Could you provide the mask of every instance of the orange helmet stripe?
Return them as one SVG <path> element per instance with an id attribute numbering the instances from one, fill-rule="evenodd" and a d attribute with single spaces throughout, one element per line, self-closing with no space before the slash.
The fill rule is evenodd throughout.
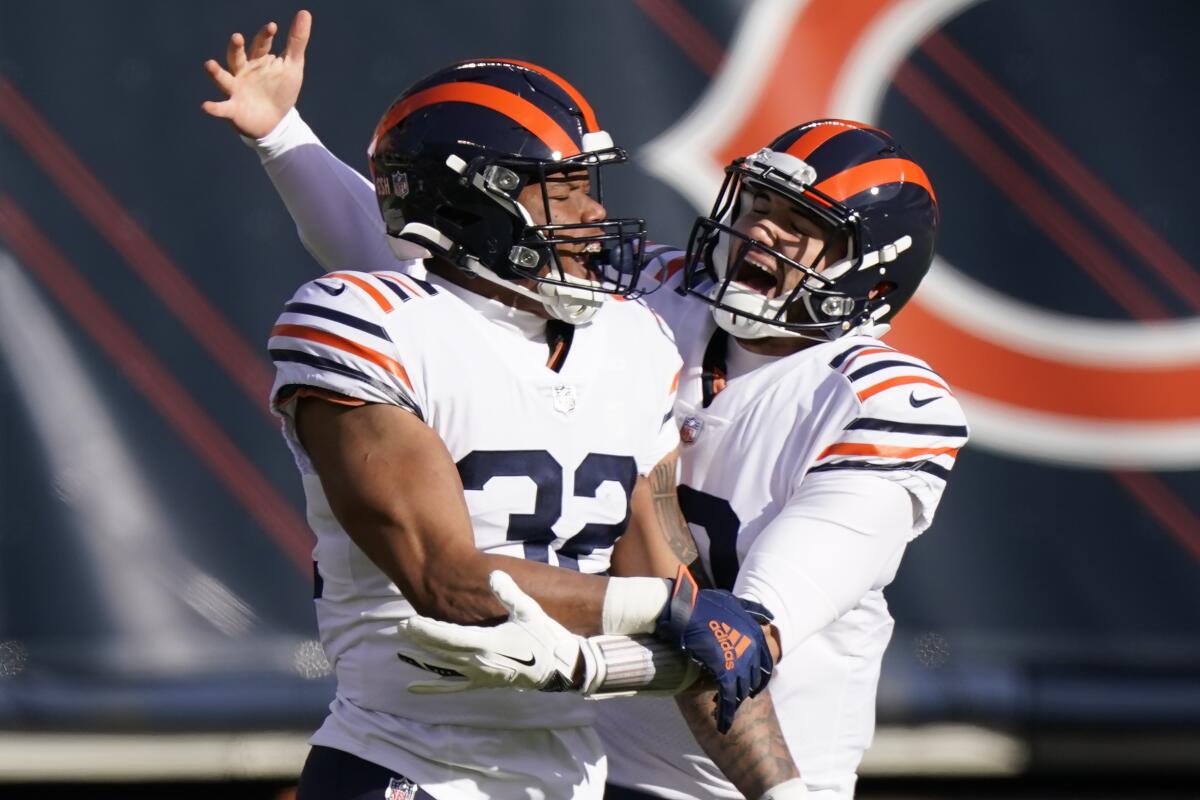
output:
<path id="1" fill-rule="evenodd" d="M 440 103 L 458 102 L 481 106 L 505 115 L 539 138 L 551 151 L 559 153 L 560 159 L 580 154 L 579 147 L 562 127 L 543 111 L 528 101 L 510 92 L 488 85 L 470 82 L 458 82 L 435 86 L 415 94 L 392 107 L 377 126 L 369 152 L 374 153 L 382 136 L 398 122 L 423 107 Z"/>
<path id="2" fill-rule="evenodd" d="M 924 171 L 915 163 L 906 159 L 888 158 L 868 162 L 849 168 L 818 183 L 813 187 L 839 202 L 874 187 L 892 183 L 913 183 L 925 189 L 936 204 L 936 196 Z"/>
<path id="3" fill-rule="evenodd" d="M 538 72 L 555 83 L 569 95 L 579 108 L 583 115 L 588 132 L 595 132 L 599 130 L 599 126 L 593 110 L 589 103 L 576 88 L 565 79 L 545 68 L 532 63 L 513 59 L 494 59 L 499 62 L 516 65 Z"/>
<path id="4" fill-rule="evenodd" d="M 858 123 L 846 120 L 829 120 L 816 125 L 798 138 L 785 152 L 802 160 L 806 159 L 825 142 L 837 136 L 850 130 L 859 130 L 865 127 Z"/>

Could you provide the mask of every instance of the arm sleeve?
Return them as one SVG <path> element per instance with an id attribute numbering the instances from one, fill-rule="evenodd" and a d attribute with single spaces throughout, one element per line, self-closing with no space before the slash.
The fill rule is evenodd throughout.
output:
<path id="1" fill-rule="evenodd" d="M 388 244 L 372 185 L 368 179 L 331 154 L 293 107 L 270 133 L 258 140 L 242 139 L 257 152 L 267 173 L 295 223 L 301 240 L 308 252 L 327 270 L 346 268 L 364 270 L 396 268 L 397 256 Z M 424 249 L 411 245 L 411 255 L 406 251 L 401 254 L 414 259 L 427 255 Z"/>
<path id="2" fill-rule="evenodd" d="M 915 522 L 913 498 L 901 485 L 873 474 L 842 473 L 810 476 L 754 542 L 740 570 L 733 593 L 763 603 L 775 616 L 775 623 L 780 631 L 784 656 L 803 641 L 853 608 L 867 591 L 886 585 L 892 579 Z"/>

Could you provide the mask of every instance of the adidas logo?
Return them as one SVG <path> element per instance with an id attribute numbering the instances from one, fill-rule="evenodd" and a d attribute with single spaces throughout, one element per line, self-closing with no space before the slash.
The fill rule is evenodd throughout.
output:
<path id="1" fill-rule="evenodd" d="M 750 638 L 725 623 L 720 623 L 712 619 L 709 623 L 709 627 L 722 650 L 726 671 L 733 670 L 737 659 L 743 655 L 749 647 L 751 642 Z"/>

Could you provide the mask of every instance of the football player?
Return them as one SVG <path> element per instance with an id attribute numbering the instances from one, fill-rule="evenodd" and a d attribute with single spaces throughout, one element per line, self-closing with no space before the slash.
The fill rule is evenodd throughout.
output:
<path id="1" fill-rule="evenodd" d="M 774 608 L 783 648 L 771 688 L 781 724 L 811 797 L 852 798 L 857 766 L 873 735 L 875 688 L 893 623 L 883 595 L 909 542 L 929 526 L 968 428 L 947 383 L 924 362 L 881 342 L 889 321 L 911 296 L 931 263 L 938 213 L 934 192 L 924 171 L 883 131 L 846 120 L 817 120 L 788 131 L 762 150 L 732 163 L 712 213 L 696 222 L 687 253 L 661 251 L 652 262 L 676 287 L 649 299 L 674 328 L 684 363 L 675 412 L 682 431 L 680 503 L 693 532 L 706 573 L 715 584 Z M 736 790 L 697 749 L 673 709 L 645 699 L 602 703 L 598 726 L 610 757 L 610 798 L 739 797 Z M 445 665 L 468 665 L 489 647 L 476 629 L 416 620 L 422 646 Z M 509 625 L 509 647 L 527 630 L 531 642 L 561 640 L 531 603 Z M 509 682 L 529 686 L 529 679 L 513 674 Z"/>
<path id="2" fill-rule="evenodd" d="M 364 797 L 399 786 L 442 799 L 527 796 L 598 797 L 604 780 L 604 758 L 586 705 L 572 687 L 592 693 L 633 689 L 680 691 L 696 677 L 683 651 L 716 678 L 718 704 L 708 692 L 693 692 L 680 702 L 704 731 L 733 728 L 715 752 L 750 796 L 785 797 L 795 775 L 764 694 L 734 721 L 738 704 L 761 691 L 770 673 L 773 629 L 764 608 L 723 591 L 697 590 L 663 536 L 662 497 L 674 503 L 674 397 L 680 362 L 668 331 L 642 303 L 604 301 L 637 296 L 643 234 L 641 220 L 608 218 L 599 196 L 599 168 L 625 160 L 577 91 L 559 77 L 521 61 L 479 60 L 442 69 L 409 88 L 383 115 L 370 146 L 374 193 L 395 255 L 429 252 L 424 262 L 328 259 L 343 268 L 300 287 L 271 333 L 270 350 L 278 372 L 271 398 L 303 479 L 316 545 L 317 610 L 322 640 L 339 680 L 337 695 L 304 769 L 299 797 Z M 406 654 L 404 621 L 416 613 L 467 626 L 515 615 L 514 596 L 548 613 L 576 634 L 657 634 L 549 654 L 524 649 L 495 655 L 557 693 L 490 692 L 487 696 L 419 697 L 404 689 L 446 670 Z M 209 72 L 231 99 L 204 106 L 250 135 L 271 131 L 256 143 L 276 178 L 287 151 L 315 142 L 287 103 L 265 122 L 236 79 L 260 71 L 271 86 L 302 62 L 309 18 L 300 14 L 283 58 L 269 56 L 271 30 L 258 36 L 248 64 L 239 39 L 231 44 L 228 72 L 210 63 Z M 660 575 L 672 578 L 604 578 L 611 565 L 614 574 Z M 517 580 L 513 585 L 489 575 L 498 569 Z"/>

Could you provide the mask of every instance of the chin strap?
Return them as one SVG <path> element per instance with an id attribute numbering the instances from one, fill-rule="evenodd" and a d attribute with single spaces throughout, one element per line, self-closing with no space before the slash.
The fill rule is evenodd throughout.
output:
<path id="1" fill-rule="evenodd" d="M 589 322 L 606 299 L 606 294 L 594 290 L 600 283 L 568 275 L 563 278 L 570 286 L 538 282 L 535 291 L 502 277 L 475 258 L 461 251 L 453 241 L 431 226 L 418 223 L 408 223 L 401 234 L 405 239 L 393 236 L 388 237 L 389 246 L 397 256 L 407 247 L 411 247 L 410 241 L 418 241 L 434 252 L 441 252 L 466 272 L 542 305 L 553 318 L 572 325 L 581 325 Z M 453 255 L 456 251 L 460 254 L 456 259 Z"/>

